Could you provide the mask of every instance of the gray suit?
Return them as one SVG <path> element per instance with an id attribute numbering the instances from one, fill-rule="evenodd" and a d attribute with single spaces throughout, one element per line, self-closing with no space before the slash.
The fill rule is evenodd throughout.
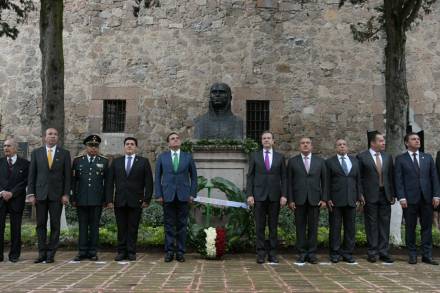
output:
<path id="1" fill-rule="evenodd" d="M 256 232 L 257 239 L 256 244 L 257 254 L 261 257 L 265 257 L 266 252 L 265 245 L 265 233 L 266 221 L 269 225 L 269 258 L 276 256 L 277 240 L 277 230 L 281 196 L 287 197 L 286 182 L 287 177 L 284 156 L 277 152 L 273 151 L 273 158 L 270 170 L 266 170 L 265 164 L 263 158 L 263 151 L 259 151 L 251 154 L 249 165 L 249 170 L 247 176 L 247 196 L 253 196 L 255 201 L 255 210 Z"/>
<path id="2" fill-rule="evenodd" d="M 33 151 L 31 155 L 31 161 L 29 170 L 28 185 L 28 194 L 34 194 L 37 200 L 36 207 L 38 245 L 40 257 L 48 258 L 49 259 L 53 258 L 59 243 L 60 229 L 60 220 L 62 209 L 61 196 L 70 194 L 71 174 L 71 160 L 69 152 L 57 146 L 53 159 L 52 167 L 49 169 L 46 147 L 44 146 Z M 46 243 L 47 239 L 47 224 L 48 212 L 50 215 L 50 224 L 51 230 L 49 243 Z"/>
<path id="3" fill-rule="evenodd" d="M 311 256 L 317 251 L 317 235 L 319 220 L 319 207 L 318 205 L 320 201 L 326 201 L 326 171 L 325 160 L 315 155 L 310 156 L 310 166 L 308 174 L 303 161 L 301 154 L 289 159 L 287 168 L 288 178 L 288 202 L 294 202 L 296 207 L 295 211 L 296 233 L 296 246 L 300 254 L 306 256 Z"/>
<path id="4" fill-rule="evenodd" d="M 381 256 L 388 256 L 390 227 L 391 209 L 391 203 L 394 197 L 394 184 L 393 161 L 391 156 L 383 152 L 381 154 L 383 186 L 381 185 L 375 161 L 372 156 L 369 150 L 361 153 L 357 156 L 359 163 L 363 193 L 366 203 L 364 210 L 364 215 L 368 246 L 368 256 L 373 257 L 379 254 Z"/>
<path id="5" fill-rule="evenodd" d="M 347 257 L 351 256 L 355 246 L 355 228 L 356 206 L 356 202 L 361 199 L 361 179 L 359 169 L 359 164 L 356 158 L 352 156 L 348 156 L 352 164 L 352 167 L 348 175 L 345 174 L 337 156 L 333 156 L 326 161 L 327 171 L 327 182 L 329 183 L 328 192 L 328 200 L 332 201 L 334 205 L 333 210 L 329 213 L 330 231 L 329 239 L 330 241 L 330 253 L 331 257 L 335 257 L 340 256 Z M 344 228 L 344 241 L 341 249 L 341 229 L 342 223 Z"/>

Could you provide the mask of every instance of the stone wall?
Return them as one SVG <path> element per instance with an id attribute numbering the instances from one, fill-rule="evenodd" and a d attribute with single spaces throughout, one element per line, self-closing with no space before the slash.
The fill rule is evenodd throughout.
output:
<path id="1" fill-rule="evenodd" d="M 180 132 L 183 138 L 191 138 L 194 118 L 207 111 L 209 86 L 214 82 L 221 81 L 230 84 L 234 95 L 233 112 L 245 119 L 245 107 L 247 99 L 266 99 L 271 101 L 271 128 L 276 134 L 278 148 L 288 155 L 295 153 L 296 143 L 303 134 L 314 137 L 315 150 L 326 156 L 332 154 L 336 137 L 346 137 L 352 150 L 358 151 L 366 147 L 365 131 L 373 129 L 384 130 L 384 89 L 383 38 L 375 42 L 359 43 L 353 40 L 349 24 L 370 17 L 371 9 L 347 5 L 338 10 L 338 0 L 160 0 L 161 6 L 140 10 L 138 18 L 133 15 L 134 2 L 122 0 L 66 0 L 64 28 L 65 68 L 66 145 L 75 154 L 81 150 L 81 141 L 90 132 L 101 134 L 103 99 L 127 99 L 127 134 L 138 136 L 143 154 L 152 159 L 166 147 L 165 136 L 171 130 Z M 36 11 L 34 17 L 23 27 L 17 41 L 2 39 L 0 46 L 0 58 L 1 136 L 14 134 L 22 141 L 29 141 L 31 148 L 41 143 L 39 117 L 41 97 L 39 35 Z M 440 103 L 437 97 L 440 87 L 440 5 L 436 4 L 434 11 L 408 34 L 408 80 L 414 119 L 426 132 L 426 149 L 432 152 L 437 150 L 440 142 L 439 123 Z M 104 153 L 118 153 L 122 151 L 122 139 L 125 134 L 105 134 Z"/>

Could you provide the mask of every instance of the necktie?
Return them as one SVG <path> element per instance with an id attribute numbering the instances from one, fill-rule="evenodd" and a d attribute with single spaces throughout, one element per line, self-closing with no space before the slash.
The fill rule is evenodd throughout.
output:
<path id="1" fill-rule="evenodd" d="M 383 187 L 383 179 L 382 168 L 382 164 L 380 158 L 380 153 L 376 152 L 378 153 L 375 153 L 375 163 L 376 167 L 379 177 L 380 188 L 381 187 Z"/>
<path id="2" fill-rule="evenodd" d="M 131 170 L 132 164 L 131 159 L 132 161 L 132 157 L 130 156 L 127 157 L 126 173 L 127 177 L 129 175 Z"/>
<path id="3" fill-rule="evenodd" d="M 48 165 L 50 169 L 52 166 L 53 160 L 52 153 L 52 149 L 48 149 L 47 157 L 48 159 Z"/>
<path id="4" fill-rule="evenodd" d="M 8 160 L 8 175 L 10 176 L 12 173 L 13 162 L 11 157 L 9 157 Z"/>
<path id="5" fill-rule="evenodd" d="M 89 164 L 92 164 L 94 159 L 94 157 L 90 157 Z"/>
<path id="6" fill-rule="evenodd" d="M 341 165 L 344 172 L 347 177 L 348 174 L 348 168 L 345 160 L 345 156 L 341 156 Z"/>
<path id="7" fill-rule="evenodd" d="M 173 156 L 173 168 L 174 172 L 177 172 L 179 164 L 179 157 L 176 151 L 175 153 L 174 151 Z"/>
<path id="8" fill-rule="evenodd" d="M 304 162 L 305 168 L 307 173 L 309 173 L 310 168 L 310 164 L 309 157 L 307 156 L 304 157 Z"/>
<path id="9" fill-rule="evenodd" d="M 420 169 L 419 164 L 417 160 L 417 154 L 415 153 L 413 153 L 413 163 L 416 170 L 417 175 L 418 174 L 420 173 Z"/>
<path id="10" fill-rule="evenodd" d="M 269 151 L 265 151 L 265 157 L 264 161 L 267 172 L 268 171 L 270 170 L 270 164 L 269 153 L 270 153 Z"/>

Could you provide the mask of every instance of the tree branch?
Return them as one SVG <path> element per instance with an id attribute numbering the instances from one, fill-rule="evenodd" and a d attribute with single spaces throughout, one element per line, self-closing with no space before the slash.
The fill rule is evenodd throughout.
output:
<path id="1" fill-rule="evenodd" d="M 416 2 L 409 14 L 407 15 L 403 18 L 403 22 L 404 30 L 407 31 L 410 27 L 410 26 L 416 18 L 418 16 L 420 9 L 422 5 L 423 0 L 414 0 L 411 2 Z"/>

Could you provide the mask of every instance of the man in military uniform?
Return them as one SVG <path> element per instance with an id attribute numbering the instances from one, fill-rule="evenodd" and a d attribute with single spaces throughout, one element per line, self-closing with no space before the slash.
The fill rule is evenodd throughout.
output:
<path id="1" fill-rule="evenodd" d="M 108 160 L 99 153 L 99 145 L 101 141 L 100 137 L 96 135 L 90 135 L 84 141 L 86 148 L 86 154 L 78 156 L 74 159 L 72 169 L 72 203 L 77 209 L 79 228 L 79 252 L 74 261 L 80 261 L 87 258 L 93 261 L 97 261 L 97 247 L 99 235 L 99 224 L 103 205 L 105 205 L 105 186 L 107 182 L 108 172 Z"/>

